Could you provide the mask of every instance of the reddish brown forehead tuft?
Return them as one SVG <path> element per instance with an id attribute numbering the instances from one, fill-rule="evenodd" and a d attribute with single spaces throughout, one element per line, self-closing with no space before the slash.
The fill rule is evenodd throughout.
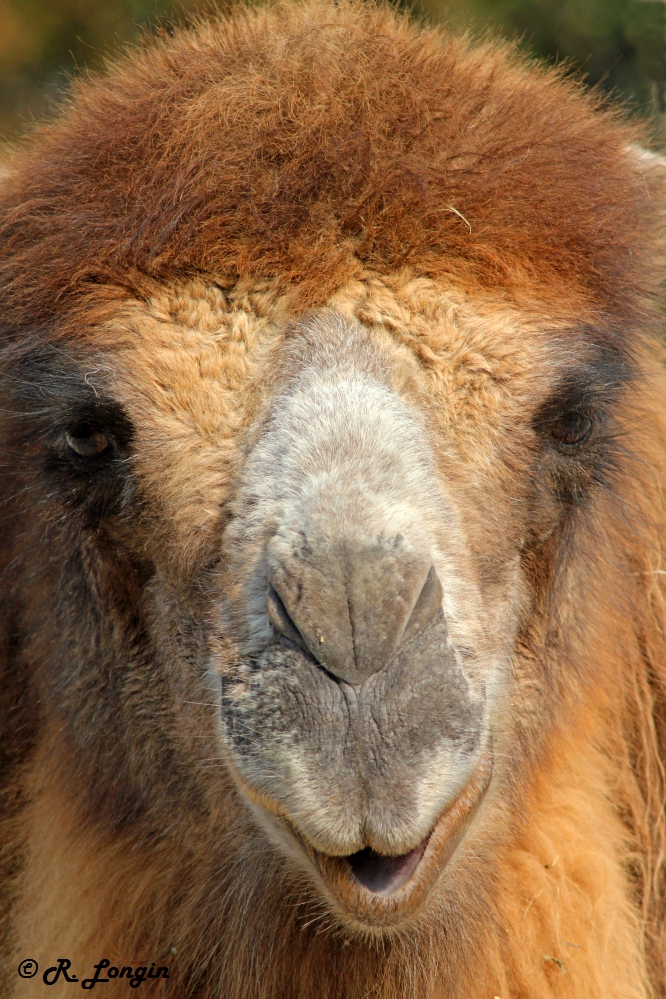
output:
<path id="1" fill-rule="evenodd" d="M 419 273 L 473 287 L 498 287 L 511 296 L 537 293 L 555 302 L 570 296 L 634 322 L 654 291 L 658 210 L 655 177 L 646 177 L 626 148 L 639 134 L 556 73 L 524 64 L 504 46 L 473 46 L 434 31 L 424 31 L 385 8 L 346 2 L 336 5 L 310 0 L 212 22 L 153 42 L 112 67 L 106 75 L 76 85 L 72 105 L 19 152 L 0 207 L 4 314 L 17 322 L 45 320 L 66 296 L 79 294 L 92 281 L 136 287 L 146 273 L 162 279 L 184 271 L 231 277 L 277 277 L 297 294 L 299 306 L 323 303 L 341 283 L 366 272 L 387 273 L 406 265 Z"/>

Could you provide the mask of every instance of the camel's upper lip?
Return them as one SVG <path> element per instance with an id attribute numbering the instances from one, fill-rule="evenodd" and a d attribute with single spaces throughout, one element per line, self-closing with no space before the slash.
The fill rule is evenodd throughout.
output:
<path id="1" fill-rule="evenodd" d="M 383 856 L 368 848 L 346 857 L 331 856 L 317 851 L 298 837 L 320 876 L 327 894 L 338 908 L 342 908 L 346 916 L 369 929 L 390 927 L 419 912 L 423 907 L 443 868 L 447 865 L 463 838 L 470 822 L 487 791 L 492 773 L 492 758 L 487 754 L 481 761 L 464 789 L 440 816 L 428 836 L 408 853 L 393 857 Z"/>

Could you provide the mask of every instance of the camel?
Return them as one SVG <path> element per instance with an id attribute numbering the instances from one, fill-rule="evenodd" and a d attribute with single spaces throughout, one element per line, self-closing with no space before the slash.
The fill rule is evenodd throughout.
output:
<path id="1" fill-rule="evenodd" d="M 645 152 L 645 129 L 558 70 L 529 61 L 501 42 L 476 42 L 417 24 L 388 6 L 355 0 L 286 0 L 162 32 L 74 85 L 68 103 L 14 148 L 0 192 L 2 526 L 0 549 L 2 995 L 16 999 L 85 990 L 194 999 L 660 999 L 666 997 L 666 616 L 664 594 L 666 411 L 658 288 L 663 265 L 664 164 Z"/>

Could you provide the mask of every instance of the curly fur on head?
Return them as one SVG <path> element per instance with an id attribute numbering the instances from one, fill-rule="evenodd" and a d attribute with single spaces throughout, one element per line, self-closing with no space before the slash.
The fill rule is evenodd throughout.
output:
<path id="1" fill-rule="evenodd" d="M 90 280 L 131 279 L 132 270 L 162 277 L 185 270 L 279 278 L 285 287 L 297 285 L 300 303 L 323 303 L 337 286 L 370 267 L 384 273 L 409 264 L 421 273 L 510 292 L 529 281 L 553 301 L 576 288 L 624 317 L 653 285 L 655 221 L 648 181 L 625 168 L 621 151 L 641 134 L 608 110 L 593 115 L 598 101 L 556 71 L 527 65 L 504 45 L 469 46 L 464 40 L 417 28 L 383 6 L 289 4 L 245 13 L 150 42 L 103 76 L 76 83 L 67 119 L 46 127 L 16 161 L 19 187 L 4 227 L 3 283 L 22 267 L 13 292 L 25 308 L 50 310 L 56 298 Z"/>
<path id="2" fill-rule="evenodd" d="M 666 611 L 662 552 L 666 515 L 666 411 L 658 310 L 664 187 L 662 164 L 635 151 L 642 132 L 557 72 L 523 61 L 511 49 L 422 29 L 384 5 L 308 0 L 215 18 L 149 41 L 99 74 L 75 83 L 70 104 L 15 151 L 0 191 L 1 454 L 4 485 L 0 539 L 0 905 L 3 996 L 41 995 L 41 972 L 65 955 L 81 979 L 105 956 L 113 967 L 168 964 L 171 978 L 144 982 L 151 995 L 228 999 L 666 999 Z M 388 927 L 353 913 L 354 883 L 338 891 L 311 862 L 328 836 L 330 860 L 352 854 L 355 778 L 337 759 L 335 709 L 307 714 L 330 679 L 295 643 L 277 644 L 265 610 L 269 547 L 294 510 L 314 564 L 335 530 L 369 534 L 379 509 L 420 558 L 423 537 L 443 586 L 449 660 L 413 645 L 400 673 L 427 693 L 408 702 L 420 724 L 372 715 L 384 745 L 400 745 L 387 796 L 380 765 L 372 775 L 383 807 L 419 778 L 423 758 L 455 704 L 468 708 L 494 760 L 488 792 L 428 898 Z M 288 713 L 294 671 L 301 685 L 302 739 L 271 739 Z M 573 413 L 590 422 L 590 441 L 554 444 L 553 429 Z M 96 433 L 110 445 L 86 465 L 69 444 Z M 366 828 L 411 850 L 407 832 L 365 816 Z M 311 815 L 290 804 L 306 786 L 331 802 Z M 433 667 L 444 662 L 447 702 L 431 712 Z M 467 756 L 450 753 L 428 784 L 452 781 Z M 13 969 L 29 955 L 41 964 L 37 979 L 20 980 Z M 126 978 L 101 985 L 110 996 L 127 995 Z M 384 709 L 400 684 L 389 684 L 371 707 Z M 285 815 L 299 835 L 281 839 Z"/>

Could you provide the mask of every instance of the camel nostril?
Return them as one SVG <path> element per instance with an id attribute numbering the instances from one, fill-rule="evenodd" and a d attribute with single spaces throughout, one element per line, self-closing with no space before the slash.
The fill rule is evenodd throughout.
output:
<path id="1" fill-rule="evenodd" d="M 267 612 L 270 623 L 280 635 L 295 644 L 305 652 L 312 655 L 308 646 L 301 633 L 289 614 L 281 597 L 271 584 L 267 596 Z"/>
<path id="2" fill-rule="evenodd" d="M 405 627 L 400 640 L 401 644 L 413 638 L 427 627 L 436 617 L 442 613 L 443 590 L 434 568 L 431 568 Z"/>
<path id="3" fill-rule="evenodd" d="M 409 549 L 401 537 L 394 545 L 382 539 L 375 544 L 353 545 L 345 537 L 326 541 L 316 559 L 311 551 L 307 560 L 279 550 L 273 553 L 266 604 L 267 615 L 275 633 L 296 646 L 333 677 L 358 687 L 385 666 L 399 650 L 431 625 L 443 621 L 441 585 L 431 561 Z"/>

